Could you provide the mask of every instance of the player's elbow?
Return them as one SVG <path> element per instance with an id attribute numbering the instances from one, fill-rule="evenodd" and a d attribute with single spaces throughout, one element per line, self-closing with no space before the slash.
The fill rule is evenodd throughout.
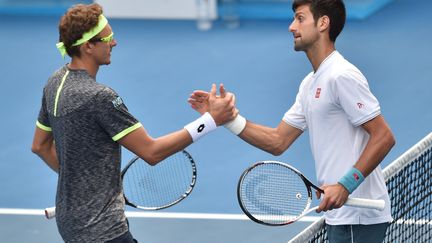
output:
<path id="1" fill-rule="evenodd" d="M 43 146 L 39 144 L 32 144 L 31 149 L 32 152 L 38 155 L 42 154 L 43 148 Z"/>
<path id="2" fill-rule="evenodd" d="M 156 165 L 164 159 L 163 157 L 158 154 L 149 154 L 145 156 L 140 156 L 143 160 L 147 162 L 150 166 L 154 166 Z"/>
<path id="3" fill-rule="evenodd" d="M 290 139 L 288 139 L 284 136 L 281 136 L 279 132 L 274 132 L 273 135 L 270 140 L 272 141 L 272 142 L 268 144 L 267 149 L 268 152 L 275 156 L 279 156 L 283 154 L 290 146 L 294 140 Z"/>
<path id="4" fill-rule="evenodd" d="M 275 156 L 279 156 L 283 154 L 288 148 L 289 147 L 289 143 L 288 143 L 283 139 L 275 139 L 273 140 L 277 142 L 274 142 L 271 146 L 271 148 L 270 153 Z"/>
<path id="5" fill-rule="evenodd" d="M 35 142 L 34 140 L 31 147 L 31 151 L 39 156 L 43 156 L 50 153 L 50 150 L 54 148 L 54 144 L 53 140 L 43 140 L 35 139 Z"/>
<path id="6" fill-rule="evenodd" d="M 389 129 L 386 133 L 385 138 L 386 144 L 389 149 L 391 149 L 396 143 L 396 142 L 395 138 L 393 134 Z"/>
<path id="7" fill-rule="evenodd" d="M 269 151 L 268 152 L 274 156 L 280 156 L 283 152 L 283 151 L 278 149 L 274 149 Z"/>
<path id="8" fill-rule="evenodd" d="M 149 166 L 154 166 L 160 162 L 160 160 L 157 160 L 159 159 L 153 157 L 149 157 L 143 158 L 141 157 L 143 160 L 147 162 L 147 164 L 151 165 Z"/>
<path id="9" fill-rule="evenodd" d="M 280 145 L 277 145 L 273 146 L 267 151 L 274 156 L 279 156 L 283 154 L 286 149 L 282 146 Z"/>
<path id="10" fill-rule="evenodd" d="M 386 154 L 390 151 L 395 144 L 396 143 L 395 138 L 393 134 L 390 129 L 383 129 L 377 133 L 376 140 L 377 144 L 382 150 Z"/>

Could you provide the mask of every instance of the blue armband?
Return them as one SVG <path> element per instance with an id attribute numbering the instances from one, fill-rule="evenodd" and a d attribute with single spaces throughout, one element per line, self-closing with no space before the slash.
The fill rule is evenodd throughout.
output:
<path id="1" fill-rule="evenodd" d="M 357 169 L 353 167 L 337 182 L 346 188 L 350 194 L 364 181 L 364 177 L 362 173 Z"/>

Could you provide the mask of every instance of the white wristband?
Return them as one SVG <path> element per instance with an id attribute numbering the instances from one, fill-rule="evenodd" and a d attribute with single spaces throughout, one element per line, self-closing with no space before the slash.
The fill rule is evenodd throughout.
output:
<path id="1" fill-rule="evenodd" d="M 225 129 L 226 128 L 236 135 L 239 135 L 244 129 L 246 125 L 246 119 L 239 114 L 238 114 L 235 119 L 231 121 L 224 124 Z"/>
<path id="2" fill-rule="evenodd" d="M 207 112 L 201 116 L 201 117 L 194 121 L 186 125 L 184 128 L 188 131 L 192 138 L 193 142 L 197 141 L 199 139 L 206 134 L 216 129 L 217 127 L 215 122 L 212 116 Z"/>

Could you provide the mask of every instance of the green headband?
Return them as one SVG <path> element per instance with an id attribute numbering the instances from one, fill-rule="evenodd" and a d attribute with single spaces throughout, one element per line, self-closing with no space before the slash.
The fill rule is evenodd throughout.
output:
<path id="1" fill-rule="evenodd" d="M 99 16 L 99 20 L 97 25 L 89 31 L 83 34 L 82 38 L 73 43 L 72 46 L 77 46 L 82 44 L 88 41 L 94 37 L 102 31 L 108 23 L 108 20 L 102 14 Z M 56 44 L 57 48 L 60 52 L 63 58 L 64 58 L 67 52 L 66 51 L 66 47 L 63 42 L 60 42 Z"/>

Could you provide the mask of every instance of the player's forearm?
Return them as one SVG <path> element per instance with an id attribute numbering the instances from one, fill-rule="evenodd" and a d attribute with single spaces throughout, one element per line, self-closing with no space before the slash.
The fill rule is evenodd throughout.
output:
<path id="1" fill-rule="evenodd" d="M 286 149 L 283 142 L 284 139 L 280 138 L 276 128 L 272 128 L 263 126 L 249 121 L 247 121 L 246 127 L 239 135 L 239 137 L 248 143 L 256 147 L 274 155 L 279 155 L 283 153 Z"/>
<path id="2" fill-rule="evenodd" d="M 384 129 L 377 132 L 370 134 L 370 138 L 364 150 L 355 166 L 358 170 L 362 172 L 365 178 L 379 165 L 394 145 L 395 141 L 393 135 L 389 129 Z"/>
<path id="3" fill-rule="evenodd" d="M 187 129 L 183 129 L 172 133 L 155 139 L 154 143 L 151 147 L 153 161 L 157 163 L 161 161 L 167 157 L 185 148 L 193 142 L 191 137 L 186 130 Z"/>
<path id="4" fill-rule="evenodd" d="M 155 139 L 149 136 L 145 130 L 142 127 L 130 133 L 121 139 L 120 138 L 119 143 L 151 165 L 155 165 L 167 157 L 174 153 L 183 149 L 187 146 L 192 143 L 192 139 L 188 132 L 184 129 L 183 129 Z"/>
<path id="5" fill-rule="evenodd" d="M 152 144 L 153 158 L 158 162 L 175 153 L 183 149 L 192 143 L 197 141 L 204 136 L 218 128 L 213 117 L 210 113 L 206 113 L 197 119 L 184 126 L 184 129 L 178 131 L 158 138 L 150 143 Z"/>
<path id="6" fill-rule="evenodd" d="M 381 162 L 393 146 L 394 146 L 395 142 L 392 132 L 381 115 L 380 115 L 363 124 L 362 127 L 369 135 L 369 139 L 363 151 L 355 165 L 351 168 L 339 179 L 338 183 L 344 186 L 349 193 L 352 193 L 364 180 Z"/>

